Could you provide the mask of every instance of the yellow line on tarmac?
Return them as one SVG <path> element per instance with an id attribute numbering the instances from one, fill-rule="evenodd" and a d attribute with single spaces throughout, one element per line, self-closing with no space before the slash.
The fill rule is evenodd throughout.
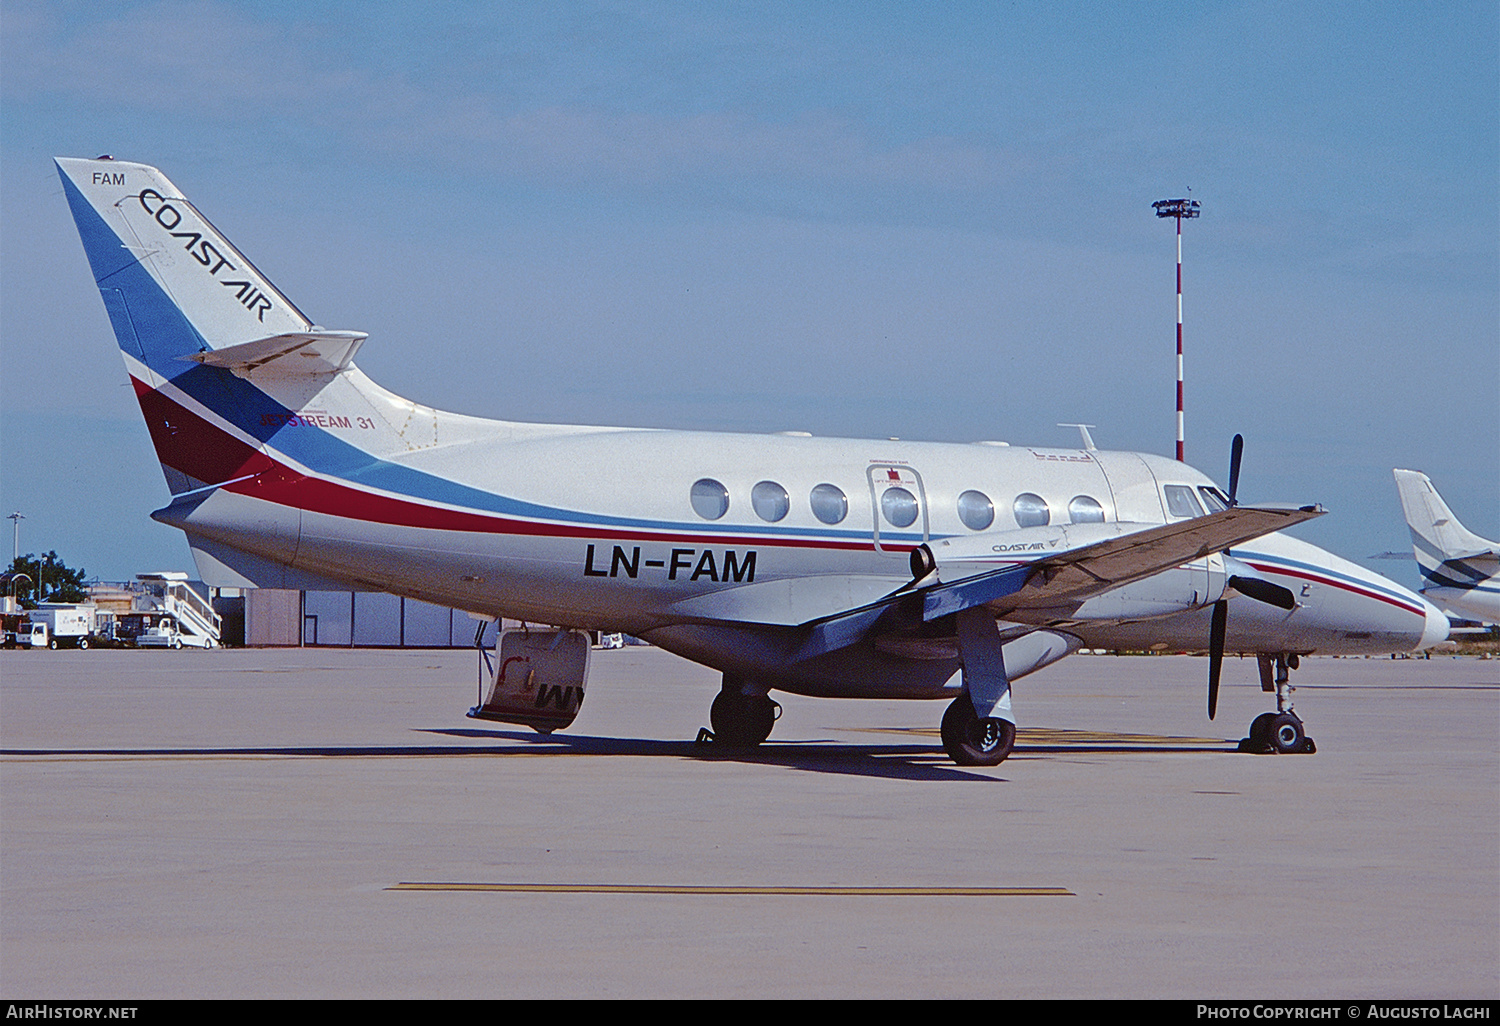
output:
<path id="1" fill-rule="evenodd" d="M 401 882 L 386 889 L 405 891 L 502 892 L 580 894 L 587 893 L 703 895 L 795 896 L 812 895 L 845 896 L 974 896 L 997 897 L 1049 896 L 1077 896 L 1066 888 L 1050 887 L 865 887 L 843 886 L 807 887 L 795 886 L 722 886 L 607 884 L 547 884 L 448 882 Z"/>

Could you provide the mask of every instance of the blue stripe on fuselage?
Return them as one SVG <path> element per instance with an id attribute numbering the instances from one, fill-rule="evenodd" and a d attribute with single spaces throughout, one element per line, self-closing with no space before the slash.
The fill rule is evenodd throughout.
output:
<path id="1" fill-rule="evenodd" d="M 1306 563 L 1278 555 L 1239 550 L 1226 550 L 1226 554 L 1244 561 L 1256 560 L 1265 563 L 1295 568 L 1305 573 L 1331 579 L 1330 583 L 1347 587 L 1360 588 L 1377 593 L 1414 611 L 1418 611 L 1409 597 L 1364 579 L 1351 576 L 1325 566 Z"/>

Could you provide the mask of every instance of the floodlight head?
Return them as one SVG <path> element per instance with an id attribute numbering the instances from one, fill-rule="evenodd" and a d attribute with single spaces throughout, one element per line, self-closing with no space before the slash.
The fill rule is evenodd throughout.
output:
<path id="1" fill-rule="evenodd" d="M 1200 205 L 1198 201 L 1186 199 L 1173 199 L 1157 201 L 1151 204 L 1156 211 L 1158 217 L 1194 218 L 1200 216 Z"/>

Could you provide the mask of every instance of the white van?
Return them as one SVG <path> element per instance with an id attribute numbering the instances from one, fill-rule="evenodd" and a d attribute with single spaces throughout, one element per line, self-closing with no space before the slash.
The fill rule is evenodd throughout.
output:
<path id="1" fill-rule="evenodd" d="M 214 647 L 212 639 L 189 633 L 181 633 L 175 620 L 170 617 L 163 617 L 137 636 L 136 643 L 138 647 L 168 647 L 179 650 L 185 646 L 207 648 Z"/>

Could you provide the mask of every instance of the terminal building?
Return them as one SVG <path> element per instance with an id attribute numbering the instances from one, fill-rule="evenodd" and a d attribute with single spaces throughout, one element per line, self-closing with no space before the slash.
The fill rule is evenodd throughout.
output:
<path id="1" fill-rule="evenodd" d="M 385 593 L 244 589 L 239 600 L 242 608 L 243 641 L 230 637 L 225 640 L 250 646 L 467 648 L 475 645 L 476 631 L 485 623 L 484 645 L 494 645 L 496 628 L 493 621 L 485 622 L 466 612 Z M 230 599 L 220 598 L 228 611 Z"/>
<path id="2" fill-rule="evenodd" d="M 309 591 L 273 589 L 213 589 L 198 581 L 185 581 L 186 575 L 157 575 L 122 583 L 97 583 L 90 586 L 90 604 L 119 618 L 146 607 L 142 604 L 151 588 L 145 578 L 173 577 L 173 584 L 194 593 L 192 598 L 211 604 L 217 618 L 215 640 L 228 646 L 298 647 L 472 648 L 478 631 L 484 625 L 483 644 L 492 648 L 496 637 L 496 624 L 456 610 L 384 593 Z M 508 620 L 502 626 L 516 626 Z"/>

